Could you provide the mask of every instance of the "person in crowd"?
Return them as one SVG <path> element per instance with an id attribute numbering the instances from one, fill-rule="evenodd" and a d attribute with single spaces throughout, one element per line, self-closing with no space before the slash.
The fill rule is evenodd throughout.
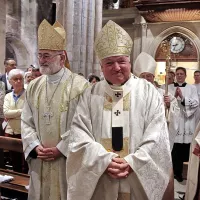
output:
<path id="1" fill-rule="evenodd" d="M 176 131 L 176 135 L 172 152 L 172 159 L 173 163 L 174 175 L 175 179 L 179 182 L 183 181 L 182 173 L 183 169 L 183 162 L 187 162 L 189 159 L 189 154 L 190 144 L 192 140 L 193 134 L 195 130 L 196 125 L 195 122 L 195 113 L 198 109 L 199 105 L 199 101 L 197 92 L 196 87 L 185 82 L 186 76 L 186 69 L 182 67 L 177 67 L 176 70 L 176 83 L 169 85 L 169 92 L 174 95 L 178 102 L 178 103 L 180 110 L 180 115 L 178 119 L 178 130 Z"/>
<path id="2" fill-rule="evenodd" d="M 169 71 L 168 76 L 168 85 L 174 84 L 175 78 L 175 73 L 173 71 Z M 160 87 L 163 89 L 165 89 L 165 84 Z"/>
<path id="3" fill-rule="evenodd" d="M 12 69 L 16 69 L 16 61 L 12 58 L 8 58 L 4 60 L 5 72 L 5 74 L 2 74 L 0 77 L 0 81 L 4 82 L 6 94 L 12 91 L 12 86 L 9 81 L 8 78 L 9 73 Z"/>
<path id="4" fill-rule="evenodd" d="M 99 77 L 95 75 L 91 75 L 89 78 L 89 82 L 92 84 L 96 84 L 95 83 L 100 81 L 100 78 Z"/>
<path id="5" fill-rule="evenodd" d="M 77 74 L 84 77 L 83 73 L 80 72 Z"/>
<path id="6" fill-rule="evenodd" d="M 10 71 L 8 75 L 8 79 L 13 88 L 12 92 L 9 93 L 5 96 L 3 108 L 4 116 L 6 118 L 7 124 L 5 131 L 5 136 L 15 138 L 21 138 L 21 115 L 24 103 L 25 98 L 24 79 L 24 73 L 22 70 L 18 69 L 14 69 Z M 28 168 L 26 163 L 25 162 L 24 157 L 22 153 L 15 152 L 11 152 L 10 155 L 11 155 L 11 159 L 14 171 L 26 173 L 28 172 Z"/>
<path id="7" fill-rule="evenodd" d="M 130 56 L 133 42 L 128 33 L 113 21 L 109 21 L 98 35 L 95 42 L 95 50 L 100 60 L 101 66 L 105 79 L 93 85 L 85 91 L 81 97 L 72 122 L 70 137 L 69 152 L 67 162 L 68 200 L 95 200 L 128 199 L 132 200 L 151 199 L 149 200 L 162 199 L 164 193 L 169 182 L 172 166 L 171 161 L 169 141 L 163 101 L 155 87 L 146 81 L 131 74 Z"/>
<path id="8" fill-rule="evenodd" d="M 32 72 L 30 71 L 26 72 L 25 71 L 25 76 L 24 80 L 25 78 L 24 84 L 24 88 L 27 89 L 28 85 L 33 79 Z"/>
<path id="9" fill-rule="evenodd" d="M 73 73 L 64 66 L 65 61 L 66 35 L 64 28 L 57 22 L 52 26 L 45 20 L 43 20 L 38 29 L 38 56 L 40 67 L 41 76 L 31 81 L 26 93 L 26 98 L 22 115 L 22 138 L 25 157 L 28 162 L 30 170 L 30 184 L 28 198 L 30 200 L 67 200 L 66 162 L 68 149 L 70 124 L 79 99 L 79 96 L 88 85 L 88 82 L 82 77 Z"/>
<path id="10" fill-rule="evenodd" d="M 40 77 L 42 75 L 39 68 L 33 68 L 32 71 L 32 78 L 34 79 Z"/>

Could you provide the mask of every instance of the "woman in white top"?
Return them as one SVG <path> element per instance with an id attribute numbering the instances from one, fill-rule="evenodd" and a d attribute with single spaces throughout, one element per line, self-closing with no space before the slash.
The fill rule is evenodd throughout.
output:
<path id="1" fill-rule="evenodd" d="M 4 116 L 6 119 L 8 123 L 5 130 L 5 136 L 10 137 L 17 138 L 21 138 L 21 114 L 25 98 L 24 79 L 24 73 L 22 70 L 18 69 L 14 69 L 12 70 L 11 70 L 8 76 L 9 81 L 13 88 L 13 91 L 9 93 L 5 96 L 3 108 Z M 13 152 L 11 152 L 11 157 L 14 171 L 23 172 L 27 171 L 26 167 L 24 165 L 24 159 L 21 153 Z"/>

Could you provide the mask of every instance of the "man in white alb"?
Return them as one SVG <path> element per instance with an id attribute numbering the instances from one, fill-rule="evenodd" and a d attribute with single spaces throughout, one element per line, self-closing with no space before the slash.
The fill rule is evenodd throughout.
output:
<path id="1" fill-rule="evenodd" d="M 172 167 L 171 163 L 170 150 L 167 127 L 165 118 L 163 101 L 158 92 L 153 85 L 131 74 L 130 56 L 132 48 L 132 41 L 128 33 L 113 21 L 109 21 L 98 35 L 95 42 L 95 50 L 99 58 L 105 80 L 97 83 L 85 91 L 81 97 L 75 114 L 73 119 L 70 136 L 70 149 L 67 162 L 68 200 L 144 200 L 148 199 L 153 200 L 157 199 L 161 200 L 168 184 Z"/>
<path id="2" fill-rule="evenodd" d="M 67 200 L 66 165 L 69 139 L 69 132 L 71 121 L 75 111 L 76 106 L 79 100 L 79 96 L 87 86 L 87 81 L 82 77 L 73 73 L 64 66 L 66 57 L 65 56 L 65 30 L 57 21 L 52 27 L 45 19 L 40 25 L 38 31 L 38 57 L 42 76 L 30 82 L 27 90 L 25 103 L 22 114 L 22 132 L 23 146 L 25 157 L 29 165 L 30 171 L 30 185 L 28 197 L 29 200 Z"/>
<path id="3" fill-rule="evenodd" d="M 178 180 L 176 181 L 182 182 L 183 180 L 182 174 L 183 168 L 183 162 L 187 162 L 189 159 L 189 154 L 190 144 L 192 140 L 196 125 L 195 118 L 195 112 L 198 110 L 199 106 L 199 101 L 197 92 L 196 87 L 185 82 L 186 76 L 186 69 L 182 67 L 177 67 L 176 70 L 176 83 L 169 85 L 169 92 L 174 95 L 178 102 L 178 103 L 180 110 L 180 115 L 178 123 L 178 130 L 176 131 L 176 135 L 172 152 L 172 157 L 174 173 L 174 177 Z"/>

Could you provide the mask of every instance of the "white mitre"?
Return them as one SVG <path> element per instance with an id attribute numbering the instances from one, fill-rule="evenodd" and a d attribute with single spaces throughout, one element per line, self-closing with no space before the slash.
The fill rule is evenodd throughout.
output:
<path id="1" fill-rule="evenodd" d="M 101 60 L 108 57 L 115 56 L 122 56 L 120 55 L 126 56 L 130 56 L 132 49 L 133 42 L 131 38 L 127 32 L 124 29 L 114 22 L 110 20 L 109 20 L 97 36 L 96 40 L 95 41 L 95 51 L 99 59 Z"/>
<path id="2" fill-rule="evenodd" d="M 150 55 L 144 52 L 141 52 L 136 59 L 133 67 L 133 73 L 137 76 L 139 77 L 141 74 L 145 72 L 150 73 L 154 75 L 155 75 L 155 72 L 157 64 L 154 58 Z"/>

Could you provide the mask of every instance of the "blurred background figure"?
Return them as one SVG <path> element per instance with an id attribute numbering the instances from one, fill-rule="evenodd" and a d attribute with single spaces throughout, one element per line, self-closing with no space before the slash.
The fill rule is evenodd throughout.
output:
<path id="1" fill-rule="evenodd" d="M 172 71 L 171 70 L 168 74 L 168 85 L 174 84 L 175 80 L 175 73 Z M 161 88 L 164 89 L 165 89 L 165 84 L 161 85 Z"/>
<path id="2" fill-rule="evenodd" d="M 90 75 L 89 77 L 89 81 L 92 85 L 93 84 L 100 81 L 100 78 L 98 76 L 94 75 Z"/>
<path id="3" fill-rule="evenodd" d="M 33 68 L 32 71 L 32 78 L 34 79 L 39 77 L 43 74 L 41 74 L 39 68 Z"/>
<path id="4" fill-rule="evenodd" d="M 6 58 L 4 62 L 5 70 L 5 74 L 2 74 L 0 77 L 0 81 L 4 82 L 5 86 L 5 88 L 6 94 L 12 91 L 12 87 L 8 80 L 8 76 L 9 72 L 13 69 L 16 69 L 16 61 L 12 58 L 7 58 L 7 60 Z"/>
<path id="5" fill-rule="evenodd" d="M 4 116 L 7 122 L 7 125 L 5 131 L 5 136 L 15 138 L 21 138 L 21 114 L 24 103 L 25 98 L 24 79 L 24 73 L 22 70 L 18 69 L 14 69 L 9 72 L 9 73 L 8 77 L 9 81 L 13 88 L 13 91 L 9 93 L 5 96 L 3 108 Z M 27 173 L 28 169 L 27 165 L 25 162 L 24 157 L 22 153 L 14 152 L 10 152 L 10 155 L 13 167 L 13 170 L 19 172 Z"/>
<path id="6" fill-rule="evenodd" d="M 84 77 L 83 73 L 79 73 L 77 74 Z"/>
<path id="7" fill-rule="evenodd" d="M 27 72 L 30 72 L 28 71 L 32 72 L 32 70 L 34 67 L 34 65 L 30 65 L 27 69 Z"/>
<path id="8" fill-rule="evenodd" d="M 195 112 L 196 124 L 197 126 L 200 120 L 200 70 L 196 70 L 194 73 L 194 82 L 195 80 L 194 85 L 196 87 L 198 95 L 199 101 L 199 107 L 197 111 Z"/>
<path id="9" fill-rule="evenodd" d="M 26 72 L 25 71 L 24 82 L 24 87 L 26 90 L 28 85 L 33 79 L 32 72 L 30 71 Z"/>

